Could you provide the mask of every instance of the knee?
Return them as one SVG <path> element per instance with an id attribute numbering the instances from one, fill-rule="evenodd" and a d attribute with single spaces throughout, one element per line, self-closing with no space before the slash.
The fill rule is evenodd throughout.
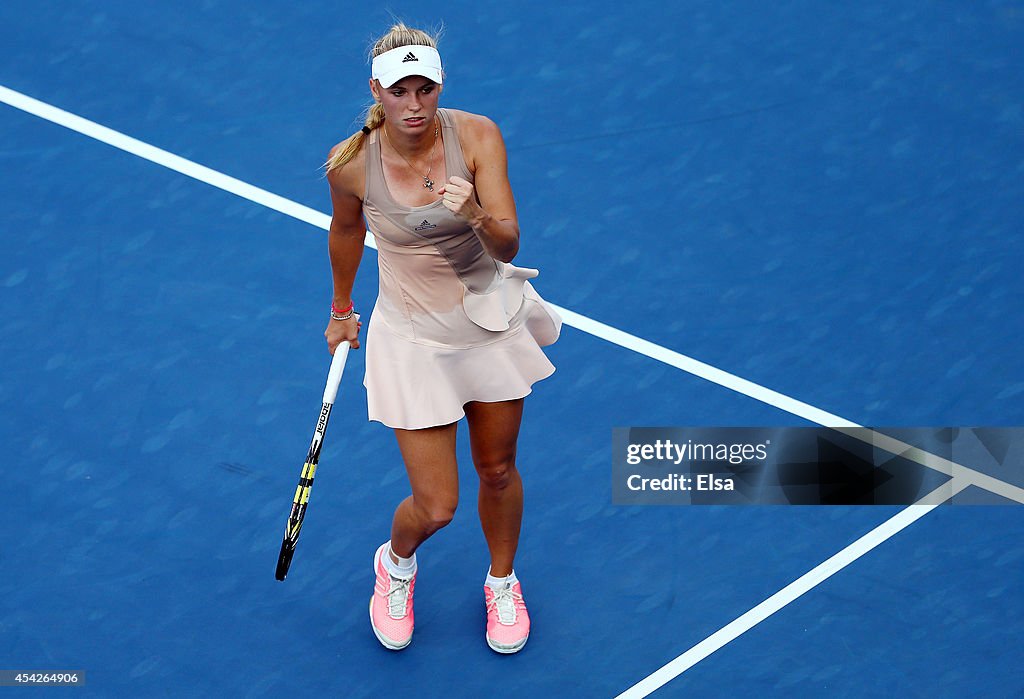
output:
<path id="1" fill-rule="evenodd" d="M 505 458 L 478 465 L 477 469 L 480 480 L 481 486 L 489 490 L 498 491 L 504 490 L 508 487 L 512 480 L 516 471 L 514 460 L 511 458 Z"/>
<path id="2" fill-rule="evenodd" d="M 435 502 L 419 508 L 421 519 L 425 524 L 428 530 L 432 533 L 448 525 L 452 520 L 456 510 L 457 502 Z"/>

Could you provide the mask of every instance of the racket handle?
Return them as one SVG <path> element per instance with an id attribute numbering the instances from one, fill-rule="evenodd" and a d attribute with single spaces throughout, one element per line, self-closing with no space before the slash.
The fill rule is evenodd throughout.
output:
<path id="1" fill-rule="evenodd" d="M 335 400 L 350 349 L 350 342 L 344 341 L 336 348 L 329 372 L 327 382 L 323 396 L 323 403 L 332 405 Z"/>

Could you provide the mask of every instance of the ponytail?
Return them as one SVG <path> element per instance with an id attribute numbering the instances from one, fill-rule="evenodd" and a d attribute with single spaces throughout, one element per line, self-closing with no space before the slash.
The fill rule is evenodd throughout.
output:
<path id="1" fill-rule="evenodd" d="M 346 141 L 343 147 L 334 151 L 325 164 L 326 171 L 329 175 L 332 170 L 342 167 L 353 159 L 361 150 L 365 140 L 370 132 L 384 124 L 385 116 L 383 107 L 379 102 L 375 102 L 369 109 L 363 129 L 357 132 Z"/>

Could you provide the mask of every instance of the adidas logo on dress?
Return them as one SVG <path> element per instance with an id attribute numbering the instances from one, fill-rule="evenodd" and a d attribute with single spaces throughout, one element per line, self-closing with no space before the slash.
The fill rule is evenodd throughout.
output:
<path id="1" fill-rule="evenodd" d="M 418 61 L 418 59 L 410 50 L 403 59 L 402 62 L 405 63 L 405 62 Z"/>
<path id="2" fill-rule="evenodd" d="M 429 230 L 438 227 L 434 224 L 432 224 L 427 220 L 423 220 L 421 224 L 420 224 L 413 229 L 416 231 Z"/>

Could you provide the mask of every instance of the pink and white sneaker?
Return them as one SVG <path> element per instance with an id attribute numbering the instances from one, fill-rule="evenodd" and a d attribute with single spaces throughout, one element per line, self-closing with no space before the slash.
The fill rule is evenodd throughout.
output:
<path id="1" fill-rule="evenodd" d="M 390 574 L 381 561 L 389 542 L 385 542 L 377 550 L 374 557 L 375 585 L 369 606 L 371 626 L 378 640 L 386 647 L 392 650 L 400 650 L 408 646 L 411 641 L 414 627 L 413 596 L 416 574 L 408 578 L 399 578 Z"/>
<path id="2" fill-rule="evenodd" d="M 490 648 L 496 652 L 506 654 L 515 653 L 522 649 L 528 640 L 530 629 L 530 620 L 522 594 L 520 583 L 510 584 L 506 582 L 504 586 L 496 590 L 488 585 L 484 585 L 487 616 L 486 640 Z"/>

